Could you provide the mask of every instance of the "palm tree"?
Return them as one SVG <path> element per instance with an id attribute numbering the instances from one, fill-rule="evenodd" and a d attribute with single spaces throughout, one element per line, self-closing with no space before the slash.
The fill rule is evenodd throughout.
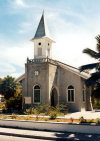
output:
<path id="1" fill-rule="evenodd" d="M 82 71 L 86 70 L 90 70 L 95 69 L 95 72 L 91 73 L 91 76 L 86 80 L 86 84 L 90 86 L 99 82 L 100 76 L 100 35 L 96 36 L 95 38 L 97 41 L 96 47 L 96 51 L 92 50 L 88 48 L 84 49 L 83 52 L 84 53 L 88 54 L 89 56 L 97 60 L 97 63 L 95 63 L 84 65 L 79 68 L 81 73 Z"/>
<path id="2" fill-rule="evenodd" d="M 1 92 L 2 96 L 3 94 L 5 99 L 10 99 L 8 98 L 13 97 L 17 90 L 19 84 L 14 80 L 16 79 L 10 76 L 6 76 L 8 77 L 5 77 L 2 81 L 0 85 Z"/>

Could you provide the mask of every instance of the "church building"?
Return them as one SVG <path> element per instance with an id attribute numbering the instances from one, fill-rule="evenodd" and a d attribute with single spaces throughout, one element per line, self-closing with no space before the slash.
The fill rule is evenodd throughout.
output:
<path id="1" fill-rule="evenodd" d="M 50 36 L 48 28 L 46 24 L 45 19 L 44 13 L 43 13 L 36 31 L 35 35 L 31 40 L 34 44 L 34 59 L 27 59 L 27 61 L 25 65 L 25 74 L 24 74 L 17 79 L 21 84 L 22 86 L 23 106 L 28 105 L 32 105 L 30 106 L 41 104 L 50 104 L 51 106 L 55 106 L 60 104 L 64 104 L 68 106 L 69 111 L 91 110 L 91 105 L 90 96 L 91 92 L 89 88 L 85 85 L 85 81 L 89 76 L 89 74 L 82 72 L 80 73 L 79 69 L 56 60 L 52 60 L 52 51 L 51 53 L 53 43 L 55 42 Z"/>

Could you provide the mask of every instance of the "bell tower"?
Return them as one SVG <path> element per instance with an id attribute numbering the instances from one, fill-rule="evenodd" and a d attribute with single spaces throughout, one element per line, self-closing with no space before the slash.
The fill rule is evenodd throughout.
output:
<path id="1" fill-rule="evenodd" d="M 37 59 L 48 58 L 46 57 L 51 58 L 51 53 L 52 43 L 54 42 L 51 38 L 49 32 L 45 19 L 44 15 L 44 11 L 43 13 L 38 26 L 35 34 L 34 39 L 33 37 L 31 41 L 34 42 L 34 59 Z"/>

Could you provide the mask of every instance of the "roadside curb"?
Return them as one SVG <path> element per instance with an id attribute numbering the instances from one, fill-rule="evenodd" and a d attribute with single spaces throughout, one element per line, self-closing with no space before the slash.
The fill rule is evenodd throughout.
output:
<path id="1" fill-rule="evenodd" d="M 42 131 L 61 132 L 68 132 L 79 133 L 94 134 L 99 134 L 100 136 L 100 125 L 96 125 L 92 124 L 91 125 L 83 124 L 75 124 L 61 123 L 45 122 L 41 122 L 31 121 L 27 121 L 11 120 L 6 120 L 2 119 L 1 121 L 0 119 L 0 127 L 13 128 L 20 129 L 33 130 Z"/>

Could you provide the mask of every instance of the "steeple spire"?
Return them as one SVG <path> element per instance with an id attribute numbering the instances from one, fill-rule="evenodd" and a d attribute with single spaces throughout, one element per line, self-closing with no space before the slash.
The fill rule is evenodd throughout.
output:
<path id="1" fill-rule="evenodd" d="M 45 21 L 44 15 L 44 11 L 43 10 L 42 17 L 41 18 L 35 34 L 34 39 L 33 37 L 31 41 L 34 42 L 34 59 L 47 58 L 47 57 L 51 58 L 51 53 L 52 43 L 54 43 L 54 42 L 50 36 L 48 28 Z"/>
<path id="2" fill-rule="evenodd" d="M 44 9 L 42 15 L 42 16 L 40 20 L 39 24 L 34 37 L 32 40 L 41 38 L 46 37 L 50 37 L 49 31 L 45 20 L 44 13 Z"/>

